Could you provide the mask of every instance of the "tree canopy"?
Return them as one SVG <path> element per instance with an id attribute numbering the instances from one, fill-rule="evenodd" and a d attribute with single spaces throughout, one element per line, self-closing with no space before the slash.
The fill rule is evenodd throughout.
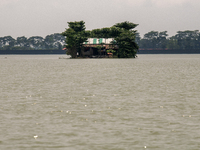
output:
<path id="1" fill-rule="evenodd" d="M 61 34 L 64 36 L 66 36 L 66 40 L 65 40 L 67 44 L 66 47 L 68 49 L 67 54 L 71 55 L 73 59 L 77 57 L 77 52 L 80 56 L 81 55 L 81 51 L 83 46 L 83 43 L 86 42 L 90 34 L 90 32 L 84 30 L 86 29 L 85 26 L 85 22 L 83 21 L 76 22 L 78 21 L 74 22 L 68 22 L 69 29 L 65 29 L 67 30 Z"/>
<path id="2" fill-rule="evenodd" d="M 135 57 L 138 49 L 139 48 L 136 42 L 135 41 L 135 37 L 136 31 L 132 30 L 138 25 L 133 23 L 127 22 L 118 23 L 112 27 L 108 27 L 99 29 L 94 29 L 90 31 L 86 31 L 85 22 L 81 21 L 77 22 L 68 22 L 68 28 L 61 34 L 66 37 L 66 47 L 68 50 L 67 54 L 71 55 L 73 59 L 77 57 L 77 51 L 79 56 L 83 55 L 82 54 L 83 43 L 87 41 L 88 38 L 106 38 L 104 39 L 110 38 L 114 38 L 115 43 L 119 48 L 117 55 L 120 58 L 128 58 Z"/>
<path id="3" fill-rule="evenodd" d="M 40 36 L 33 36 L 29 38 L 28 38 L 24 36 L 18 37 L 15 39 L 10 36 L 0 37 L 0 50 L 61 50 L 63 47 L 65 42 L 65 38 L 59 33 L 53 33 L 55 34 L 48 35 L 44 38 Z"/>
<path id="4" fill-rule="evenodd" d="M 138 24 L 131 23 L 131 22 L 126 21 L 124 22 L 115 24 L 114 26 L 119 28 L 127 30 L 131 30 L 138 26 Z"/>
<path id="5" fill-rule="evenodd" d="M 143 49 L 183 49 L 181 50 L 188 49 L 200 49 L 200 34 L 199 30 L 189 31 L 191 30 L 187 30 L 185 31 L 178 31 L 176 35 L 169 37 L 168 36 L 167 31 L 157 32 L 159 31 L 153 31 L 146 33 L 142 39 L 140 37 L 138 33 L 137 35 L 137 42 L 140 48 Z"/>
<path id="6" fill-rule="evenodd" d="M 128 41 L 135 40 L 140 49 L 164 49 L 162 50 L 169 49 L 183 49 L 181 50 L 188 49 L 186 50 L 193 49 L 200 49 L 200 33 L 198 29 L 193 31 L 189 30 L 183 31 L 179 31 L 173 36 L 169 37 L 167 31 L 157 32 L 159 31 L 151 31 L 145 34 L 143 38 L 141 38 L 139 33 L 133 30 L 136 25 L 132 25 L 128 26 L 127 22 L 123 23 L 118 23 L 110 27 L 103 28 L 99 29 L 95 29 L 90 31 L 85 31 L 85 26 L 83 20 L 80 24 L 78 22 L 74 23 L 75 22 L 70 22 L 70 28 L 68 32 L 68 37 L 73 36 L 71 43 L 77 41 L 79 41 L 80 45 L 76 47 L 78 53 L 81 55 L 82 40 L 83 42 L 88 38 L 114 38 L 113 44 L 118 44 L 119 48 L 124 46 L 120 44 L 123 44 L 122 39 L 129 40 L 126 38 L 127 36 L 131 39 Z M 44 38 L 40 36 L 33 36 L 28 38 L 24 36 L 18 37 L 15 40 L 13 37 L 9 36 L 0 37 L 0 50 L 56 50 L 60 50 L 64 47 L 66 40 L 64 36 L 59 33 L 53 33 L 55 34 L 48 35 Z M 134 49 L 133 51 L 137 50 L 138 47 L 133 45 Z M 120 50 L 115 53 L 122 54 Z M 124 57 L 124 55 L 119 55 L 119 57 Z M 129 43 L 128 45 L 132 45 L 134 43 Z M 75 41 L 73 39 L 73 38 L 77 37 Z M 127 42 L 125 46 L 127 47 Z M 128 31 L 129 33 L 124 32 Z"/>

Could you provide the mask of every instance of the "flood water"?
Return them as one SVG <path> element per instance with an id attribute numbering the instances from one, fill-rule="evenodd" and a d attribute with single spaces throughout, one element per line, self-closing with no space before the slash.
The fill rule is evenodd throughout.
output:
<path id="1" fill-rule="evenodd" d="M 68 150 L 141 150 L 145 149 L 154 150 L 195 150 L 200 149 L 200 54 L 195 55 L 140 55 L 135 59 L 59 59 L 59 57 L 68 57 L 65 55 L 0 55 L 0 150 L 44 150 L 49 149 Z"/>

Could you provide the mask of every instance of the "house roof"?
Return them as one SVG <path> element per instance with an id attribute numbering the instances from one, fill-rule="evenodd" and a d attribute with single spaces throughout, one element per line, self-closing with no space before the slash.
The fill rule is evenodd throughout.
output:
<path id="1" fill-rule="evenodd" d="M 112 41 L 115 39 L 113 38 L 106 38 L 108 39 L 104 38 L 88 38 L 87 42 L 82 43 L 85 44 L 103 44 L 101 43 L 107 44 L 111 44 L 111 40 Z"/>

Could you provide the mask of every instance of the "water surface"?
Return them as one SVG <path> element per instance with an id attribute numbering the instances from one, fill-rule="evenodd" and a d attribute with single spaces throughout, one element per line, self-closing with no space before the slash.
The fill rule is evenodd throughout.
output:
<path id="1" fill-rule="evenodd" d="M 60 57 L 68 57 L 64 55 L 0 55 L 0 134 L 0 149 L 10 150 L 33 149 L 66 149 L 75 150 L 79 149 L 86 150 L 90 149 L 103 150 L 145 149 L 159 150 L 178 149 L 182 150 L 195 149 L 200 149 L 200 101 L 200 55 L 140 55 L 135 59 L 57 59 Z M 36 139 L 33 136 L 38 135 Z"/>

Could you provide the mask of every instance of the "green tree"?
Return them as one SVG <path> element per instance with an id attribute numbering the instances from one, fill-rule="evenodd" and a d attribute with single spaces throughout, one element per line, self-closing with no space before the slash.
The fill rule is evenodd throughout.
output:
<path id="1" fill-rule="evenodd" d="M 2 42 L 3 40 L 2 44 L 3 42 L 3 49 L 8 50 L 10 50 L 15 46 L 16 40 L 10 36 L 5 36 L 4 38 L 3 36 Z"/>
<path id="2" fill-rule="evenodd" d="M 125 21 L 126 22 L 118 23 L 115 25 L 114 26 L 115 28 L 113 28 L 115 34 L 115 38 L 114 39 L 116 42 L 116 44 L 119 48 L 117 53 L 119 58 L 135 58 L 139 47 L 135 41 L 136 34 L 136 30 L 132 30 L 138 25 L 133 23 L 132 23 Z M 115 29 L 117 28 L 118 28 L 119 29 Z"/>
<path id="3" fill-rule="evenodd" d="M 69 29 L 65 29 L 67 30 L 61 34 L 64 36 L 66 36 L 66 45 L 67 43 L 66 47 L 68 51 L 67 54 L 71 55 L 72 58 L 76 58 L 77 56 L 77 51 L 79 55 L 82 56 L 83 43 L 86 42 L 90 34 L 90 32 L 89 31 L 85 31 L 85 22 L 83 21 L 76 22 L 78 21 L 74 22 L 68 22 Z"/>
<path id="4" fill-rule="evenodd" d="M 112 26 L 110 29 L 110 37 L 113 38 L 117 37 L 124 31 L 122 29 L 118 27 Z"/>
<path id="5" fill-rule="evenodd" d="M 102 30 L 100 29 L 93 29 L 91 32 L 91 37 L 94 38 L 102 38 L 103 37 Z"/>
<path id="6" fill-rule="evenodd" d="M 145 40 L 146 44 L 146 47 L 144 48 L 157 48 L 158 43 L 157 38 L 158 40 L 158 33 L 159 35 L 158 31 L 153 31 L 149 32 L 144 35 L 144 39 L 147 39 Z"/>
<path id="7" fill-rule="evenodd" d="M 140 38 L 140 34 L 141 33 L 137 32 L 135 34 L 135 41 L 140 47 L 141 36 Z"/>
<path id="8" fill-rule="evenodd" d="M 4 49 L 3 48 L 5 44 L 3 38 L 4 37 L 0 37 L 0 49 Z"/>
<path id="9" fill-rule="evenodd" d="M 118 46 L 119 47 L 118 52 L 118 57 L 121 58 L 135 58 L 138 50 L 139 48 L 136 42 L 135 41 L 135 32 L 125 31 L 123 32 L 122 32 L 119 36 L 115 38 L 116 42 L 116 43 Z"/>
<path id="10" fill-rule="evenodd" d="M 65 42 L 65 37 L 59 33 L 54 33 L 53 36 L 54 41 L 53 46 L 55 49 L 61 50 L 62 49 Z"/>
<path id="11" fill-rule="evenodd" d="M 53 49 L 53 44 L 54 42 L 53 35 L 47 35 L 44 40 L 44 44 L 46 49 Z"/>
<path id="12" fill-rule="evenodd" d="M 167 48 L 170 49 L 179 49 L 178 42 L 178 41 L 175 36 L 173 36 L 169 38 L 167 44 Z"/>
<path id="13" fill-rule="evenodd" d="M 167 31 L 162 31 L 164 32 L 159 32 L 157 40 L 158 44 L 157 42 L 157 48 L 165 49 L 167 46 L 167 35 L 168 37 Z"/>
<path id="14" fill-rule="evenodd" d="M 46 49 L 55 49 L 59 50 L 57 49 L 61 50 L 63 46 L 65 41 L 65 37 L 59 33 L 53 33 L 55 34 L 47 35 L 44 40 L 44 45 Z"/>
<path id="15" fill-rule="evenodd" d="M 187 30 L 185 31 L 178 31 L 176 35 L 175 34 L 175 38 L 176 38 L 178 43 L 177 43 L 180 49 L 194 49 L 198 48 L 199 42 L 198 43 L 199 39 L 199 34 L 200 34 L 198 30 L 192 31 Z"/>
<path id="16" fill-rule="evenodd" d="M 28 39 L 28 40 L 31 48 L 38 50 L 39 49 L 45 49 L 44 40 L 44 38 L 40 36 L 33 36 Z"/>
<path id="17" fill-rule="evenodd" d="M 114 26 L 119 28 L 127 30 L 131 30 L 138 26 L 138 24 L 131 23 L 131 22 L 126 21 L 124 22 L 115 24 Z"/>
<path id="18" fill-rule="evenodd" d="M 28 49 L 30 47 L 28 39 L 24 36 L 20 37 L 17 37 L 16 43 L 18 47 L 20 47 L 22 49 Z"/>
<path id="19" fill-rule="evenodd" d="M 101 31 L 103 36 L 101 37 L 104 38 L 105 38 L 105 44 L 106 42 L 106 38 L 107 40 L 110 36 L 111 29 L 109 28 L 102 28 Z"/>

